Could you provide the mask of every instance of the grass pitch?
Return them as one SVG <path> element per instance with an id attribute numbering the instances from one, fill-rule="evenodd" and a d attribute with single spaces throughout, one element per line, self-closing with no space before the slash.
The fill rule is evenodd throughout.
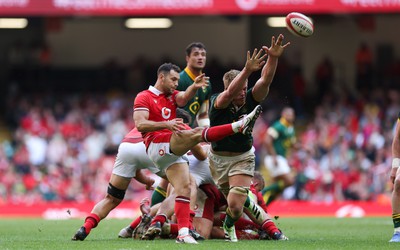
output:
<path id="1" fill-rule="evenodd" d="M 98 227 L 92 230 L 90 235 L 82 242 L 71 241 L 71 237 L 82 224 L 83 220 L 53 220 L 31 219 L 0 219 L 0 249 L 103 249 L 161 249 L 165 250 L 174 249 L 238 249 L 242 250 L 255 249 L 308 249 L 349 249 L 353 250 L 362 249 L 400 249 L 400 243 L 387 243 L 394 231 L 390 216 L 383 218 L 281 218 L 275 221 L 288 237 L 289 241 L 278 241 L 242 240 L 237 243 L 231 243 L 220 240 L 208 240 L 196 245 L 175 244 L 175 240 L 165 240 L 157 239 L 153 241 L 143 241 L 128 239 L 118 239 L 117 235 L 120 229 L 129 224 L 129 220 L 106 219 L 100 223 Z"/>

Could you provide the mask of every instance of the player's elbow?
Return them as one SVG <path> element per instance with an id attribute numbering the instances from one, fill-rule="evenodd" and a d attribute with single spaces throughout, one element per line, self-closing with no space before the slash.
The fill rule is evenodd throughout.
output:
<path id="1" fill-rule="evenodd" d="M 141 132 L 146 132 L 145 129 L 145 127 L 143 123 L 139 122 L 137 123 L 135 123 L 135 125 L 138 131 Z"/>
<path id="2" fill-rule="evenodd" d="M 180 98 L 182 99 L 176 100 L 177 107 L 178 106 L 179 107 L 183 107 L 187 104 L 188 100 L 184 98 Z"/>

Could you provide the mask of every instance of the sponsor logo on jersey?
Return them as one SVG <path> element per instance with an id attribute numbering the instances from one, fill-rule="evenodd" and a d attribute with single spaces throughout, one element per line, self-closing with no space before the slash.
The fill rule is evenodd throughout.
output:
<path id="1" fill-rule="evenodd" d="M 166 155 L 165 154 L 165 151 L 162 149 L 159 150 L 159 155 L 162 156 Z"/>
<path id="2" fill-rule="evenodd" d="M 169 119 L 171 116 L 171 109 L 164 107 L 163 107 L 161 111 L 162 111 L 162 117 L 165 119 Z"/>

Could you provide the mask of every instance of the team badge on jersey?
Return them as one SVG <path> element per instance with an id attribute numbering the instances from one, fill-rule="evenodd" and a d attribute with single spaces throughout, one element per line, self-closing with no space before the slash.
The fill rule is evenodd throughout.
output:
<path id="1" fill-rule="evenodd" d="M 191 104 L 190 103 L 189 109 L 193 114 L 197 114 L 198 110 L 199 110 L 200 106 L 199 102 L 196 101 L 194 102 Z"/>
<path id="2" fill-rule="evenodd" d="M 165 151 L 162 149 L 159 150 L 159 155 L 162 156 L 166 155 L 165 154 Z"/>

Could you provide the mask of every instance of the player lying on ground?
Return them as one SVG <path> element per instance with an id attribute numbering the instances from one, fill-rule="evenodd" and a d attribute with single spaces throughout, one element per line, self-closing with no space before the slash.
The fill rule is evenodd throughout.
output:
<path id="1" fill-rule="evenodd" d="M 256 171 L 251 188 L 251 192 L 248 198 L 251 210 L 245 210 L 246 215 L 239 219 L 235 225 L 239 239 L 256 239 L 289 240 L 276 226 L 266 211 L 266 207 L 260 192 L 264 185 L 264 181 L 261 175 Z M 217 188 L 214 184 L 204 184 L 199 187 L 195 212 L 195 216 L 193 219 L 193 225 L 199 233 L 207 239 L 211 238 L 216 239 L 224 239 L 224 232 L 222 228 L 222 222 L 225 218 L 226 201 L 223 194 Z M 155 215 L 159 205 L 156 205 L 150 208 L 146 202 L 142 202 L 141 209 L 143 215 L 134 220 L 130 229 L 124 227 L 119 234 L 119 238 L 139 238 L 147 231 L 152 217 Z M 165 238 L 175 237 L 178 231 L 176 223 L 175 224 L 172 217 L 161 226 L 158 236 Z"/>

